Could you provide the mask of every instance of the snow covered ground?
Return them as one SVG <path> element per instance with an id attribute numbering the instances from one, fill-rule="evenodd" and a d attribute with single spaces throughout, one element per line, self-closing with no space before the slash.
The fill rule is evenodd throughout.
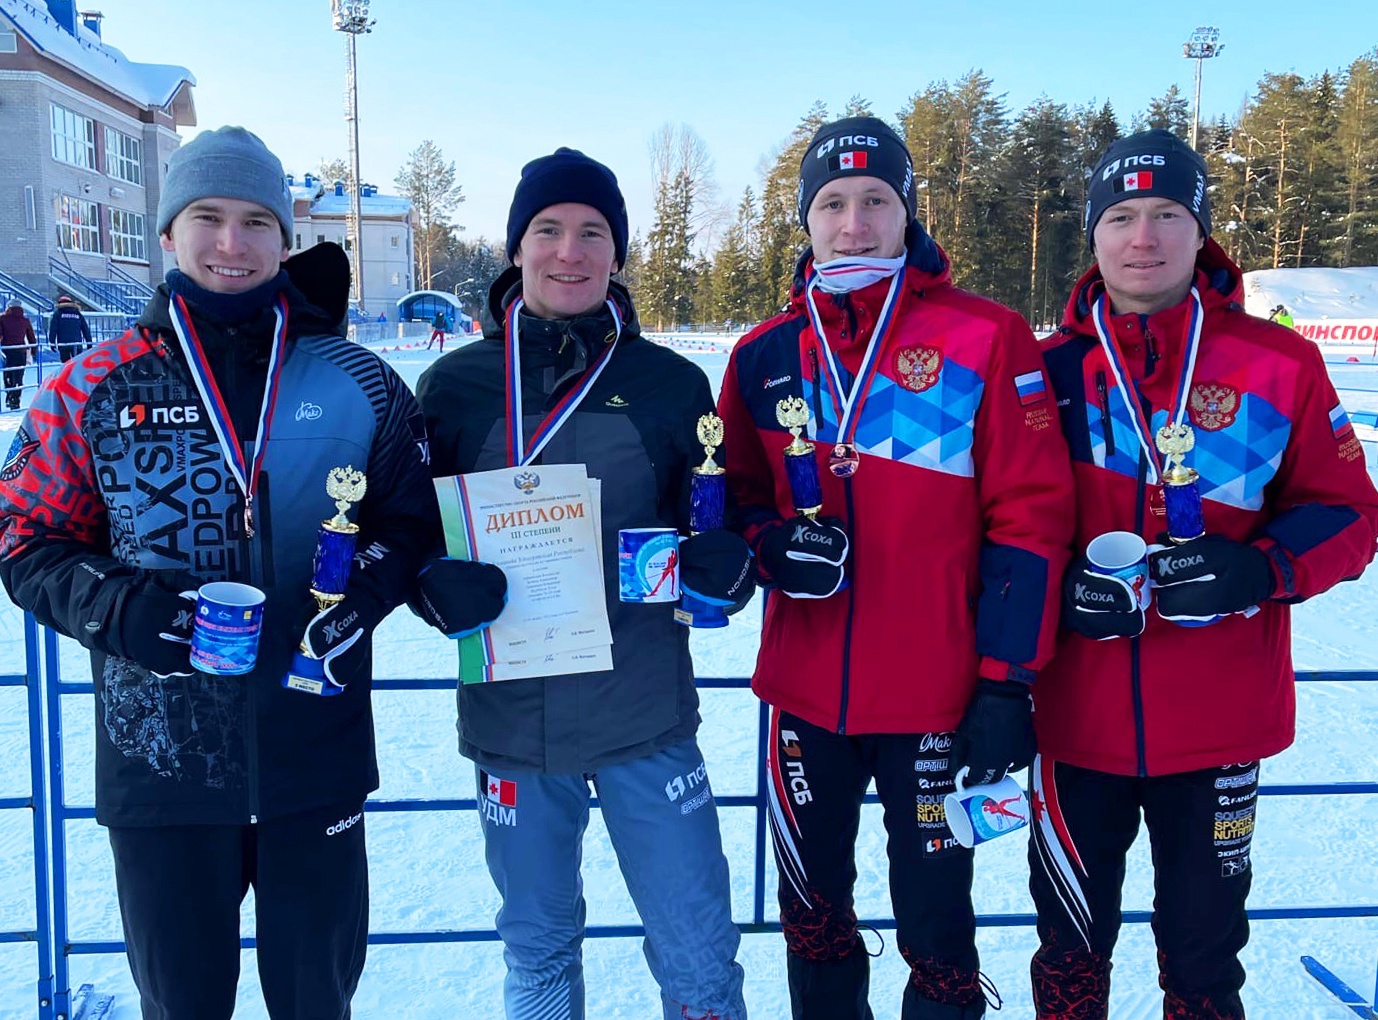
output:
<path id="1" fill-rule="evenodd" d="M 372 813 L 367 820 L 372 872 L 372 929 L 376 932 L 424 929 L 490 928 L 498 901 L 482 863 L 480 830 L 472 813 Z M 1378 795 L 1325 798 L 1268 797 L 1260 801 L 1252 907 L 1378 904 Z M 1301 970 L 1299 954 L 1314 955 L 1363 994 L 1372 990 L 1378 949 L 1378 917 L 1354 919 L 1256 922 L 1244 958 L 1250 977 L 1244 996 L 1252 1017 L 1320 1019 L 1352 1016 Z M 372 947 L 354 1011 L 361 1020 L 404 1015 L 415 1020 L 500 1017 L 501 949 L 495 941 L 483 943 Z M 1326 683 L 1300 686 L 1298 743 L 1263 767 L 1264 783 L 1378 780 L 1378 684 Z M 438 692 L 380 692 L 376 697 L 383 798 L 472 797 L 473 771 L 455 752 L 453 694 Z M 1378 669 L 1377 570 L 1297 609 L 1294 618 L 1295 659 L 1301 669 Z M 748 691 L 705 691 L 701 739 L 717 794 L 754 794 L 757 705 Z M 635 939 L 592 939 L 585 947 L 590 1016 L 643 1020 L 659 1016 L 658 1000 Z M 120 928 L 106 840 L 94 822 L 69 823 L 71 934 L 77 940 L 119 938 Z M 389 677 L 453 677 L 453 647 L 403 611 L 386 620 L 378 635 L 380 674 Z M 34 926 L 30 815 L 0 812 L 0 931 Z M 1161 1015 L 1151 932 L 1140 924 L 1125 926 L 1117 952 L 1112 1016 L 1142 1020 Z M 984 967 L 1006 998 L 1005 1017 L 1030 1017 L 1027 966 L 1036 938 L 1029 928 L 982 928 L 979 938 Z M 980 848 L 977 867 L 977 910 L 987 913 L 1030 912 L 1023 841 L 1016 837 Z M 596 812 L 587 840 L 584 869 L 590 924 L 637 923 Z M 745 936 L 741 953 L 752 1017 L 779 1020 L 789 1015 L 780 935 Z M 747 610 L 725 631 L 694 635 L 696 667 L 701 676 L 747 676 L 759 638 L 759 613 Z M 62 706 L 68 803 L 91 804 L 93 739 L 90 698 L 69 695 Z M 858 846 L 858 913 L 871 919 L 889 916 L 884 836 L 878 807 L 867 807 Z M 0 688 L 0 797 L 23 796 L 28 788 L 24 691 Z M 0 944 L 0 1020 L 34 1017 L 35 950 L 27 944 Z M 750 808 L 721 810 L 738 920 L 751 918 L 754 817 Z M 114 1020 L 137 1020 L 137 1001 L 122 955 L 73 957 L 72 988 L 86 981 L 115 994 Z M 1378 365 L 1371 356 L 1354 365 L 1326 350 L 1346 407 L 1378 409 Z M 873 962 L 872 1002 L 878 1017 L 897 1017 L 905 972 L 888 930 L 883 954 Z M 673 335 L 666 340 L 720 379 L 732 338 Z M 0 608 L 0 673 L 23 670 L 21 616 L 8 603 Z M 1152 894 L 1146 839 L 1135 846 L 1125 893 L 1125 910 L 1150 909 Z M 238 1017 L 265 1017 L 251 953 L 245 953 Z M 384 355 L 412 383 L 439 354 L 403 347 Z M 62 676 L 85 679 L 90 668 L 80 647 L 62 641 Z M 0 414 L 0 444 L 6 449 L 19 416 Z M 767 919 L 774 919 L 774 864 L 767 867 Z M 245 906 L 245 933 L 252 932 L 252 901 Z"/>

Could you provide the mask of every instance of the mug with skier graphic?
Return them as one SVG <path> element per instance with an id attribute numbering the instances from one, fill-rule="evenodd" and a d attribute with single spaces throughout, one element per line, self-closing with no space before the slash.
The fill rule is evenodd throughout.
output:
<path id="1" fill-rule="evenodd" d="M 964 847 L 971 848 L 1024 827 L 1029 823 L 1029 808 L 1025 793 L 1013 776 L 1007 775 L 997 783 L 965 787 L 964 782 L 969 770 L 963 767 L 954 779 L 955 791 L 944 798 L 944 808 L 948 824 L 956 840 Z"/>
<path id="2" fill-rule="evenodd" d="M 679 574 L 678 532 L 672 528 L 634 528 L 619 530 L 618 537 L 619 598 L 624 603 L 659 603 L 676 602 L 680 599 Z"/>

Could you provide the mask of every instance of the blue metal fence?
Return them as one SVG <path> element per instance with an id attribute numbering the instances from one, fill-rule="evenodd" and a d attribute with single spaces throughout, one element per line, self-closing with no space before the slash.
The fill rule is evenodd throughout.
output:
<path id="1" fill-rule="evenodd" d="M 32 615 L 24 614 L 25 670 L 23 674 L 0 675 L 0 687 L 25 687 L 29 737 L 30 791 L 27 796 L 0 798 L 0 810 L 28 810 L 32 812 L 33 864 L 35 899 L 35 928 L 0 933 L 0 943 L 32 942 L 37 948 L 37 1015 L 43 1020 L 53 1020 L 54 974 L 53 936 L 50 891 L 48 825 L 42 729 L 43 697 L 39 663 L 38 629 Z"/>
<path id="2" fill-rule="evenodd" d="M 38 931 L 0 934 L 0 941 L 31 937 L 39 943 L 39 1020 L 73 1020 L 69 970 L 70 956 L 121 953 L 125 948 L 123 940 L 70 940 L 67 910 L 66 822 L 94 818 L 93 805 L 67 805 L 64 792 L 61 720 L 61 696 L 94 692 L 90 681 L 63 681 L 60 676 L 57 641 L 53 631 L 41 630 L 46 696 L 49 806 L 52 822 L 51 848 L 44 839 L 42 742 L 37 720 L 41 718 L 36 684 L 30 687 L 31 745 L 34 750 L 34 798 L 0 802 L 0 807 L 33 807 L 35 811 L 35 872 L 39 891 Z M 764 764 L 768 733 L 768 709 L 762 704 L 758 711 L 756 787 L 754 794 L 717 796 L 719 808 L 751 808 L 755 813 L 752 919 L 738 924 L 744 934 L 779 933 L 780 922 L 766 920 L 768 782 Z M 1254 920 L 1378 917 L 1378 903 L 1365 904 L 1251 908 L 1248 916 Z M 371 932 L 367 941 L 373 945 L 496 941 L 494 929 L 469 929 Z M 1298 796 L 1378 794 L 1378 781 L 1260 784 L 1260 796 Z M 366 806 L 368 812 L 455 811 L 477 809 L 476 798 L 371 799 Z M 439 679 L 383 679 L 373 683 L 378 691 L 453 690 L 456 681 Z M 1378 682 L 1378 671 L 1299 671 L 1297 682 Z M 976 924 L 986 927 L 1033 926 L 1036 917 L 1030 913 L 979 914 Z M 641 925 L 591 925 L 587 937 L 638 937 L 645 934 Z M 29 677 L 35 676 L 38 653 L 32 618 L 26 614 L 26 654 Z M 699 689 L 744 689 L 750 686 L 745 678 L 699 678 Z M 1306 968 L 1337 996 L 1340 992 L 1317 973 L 1326 969 L 1305 957 Z M 1125 911 L 1125 923 L 1147 923 L 1152 917 L 1149 911 Z M 894 929 L 894 918 L 868 918 L 860 923 L 879 929 Z M 52 885 L 51 913 L 45 885 L 50 872 Z M 254 938 L 242 938 L 242 947 L 255 947 Z M 877 795 L 869 793 L 866 802 L 878 803 Z M 44 930 L 50 912 L 51 930 Z"/>

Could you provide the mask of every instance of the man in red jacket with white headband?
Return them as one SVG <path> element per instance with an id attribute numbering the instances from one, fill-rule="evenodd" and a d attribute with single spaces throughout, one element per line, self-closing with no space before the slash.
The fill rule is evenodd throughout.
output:
<path id="1" fill-rule="evenodd" d="M 1060 332 L 1045 354 L 1076 476 L 1078 551 L 1107 531 L 1130 532 L 1148 542 L 1152 606 L 1083 555 L 1064 577 L 1063 638 L 1034 691 L 1040 755 L 1034 766 L 1034 833 L 1030 853 L 1041 944 L 1031 967 L 1039 1020 L 1099 1020 L 1108 1014 L 1110 957 L 1118 932 L 1126 855 L 1144 818 L 1151 838 L 1155 873 L 1154 927 L 1167 1020 L 1242 1019 L 1240 953 L 1249 935 L 1245 910 L 1260 761 L 1293 742 L 1295 709 L 1289 626 L 1290 606 L 1360 574 L 1374 555 L 1378 502 L 1360 447 L 1313 343 L 1243 311 L 1241 272 L 1212 239 L 1205 164 L 1197 154 L 1168 131 L 1154 130 L 1119 140 L 1106 151 L 1091 180 L 1085 227 L 1097 261 L 1074 288 Z"/>
<path id="2" fill-rule="evenodd" d="M 796 1020 L 869 1019 L 867 954 L 853 909 L 854 847 L 864 793 L 873 778 L 885 815 L 899 950 L 911 969 L 901 1011 L 905 1020 L 974 1020 L 984 1015 L 971 897 L 973 852 L 957 843 L 943 815 L 943 800 L 963 767 L 972 783 L 993 783 L 1033 759 L 1029 685 L 1051 651 L 1057 623 L 1057 592 L 1070 544 L 1073 503 L 1069 465 L 1035 340 L 1017 313 L 951 285 L 948 258 L 915 220 L 912 162 L 903 142 L 883 121 L 862 116 L 820 127 L 802 159 L 798 213 L 813 242 L 799 262 L 789 309 L 743 337 L 732 355 L 719 402 L 730 452 L 727 472 L 770 593 L 753 687 L 771 706 L 771 815 L 793 1014 Z M 803 452 L 788 470 L 781 454 L 790 438 L 776 414 L 783 398 L 809 408 Z M 800 458 L 822 479 L 812 496 L 791 491 Z"/>

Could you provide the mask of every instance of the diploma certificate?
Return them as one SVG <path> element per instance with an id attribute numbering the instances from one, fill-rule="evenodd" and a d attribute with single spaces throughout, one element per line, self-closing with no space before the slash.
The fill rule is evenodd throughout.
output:
<path id="1" fill-rule="evenodd" d="M 503 569 L 508 581 L 508 604 L 497 620 L 482 631 L 460 641 L 460 679 L 466 683 L 611 669 L 611 634 L 604 592 L 598 481 L 589 479 L 584 465 L 534 465 L 435 479 L 449 556 L 490 562 Z"/>

